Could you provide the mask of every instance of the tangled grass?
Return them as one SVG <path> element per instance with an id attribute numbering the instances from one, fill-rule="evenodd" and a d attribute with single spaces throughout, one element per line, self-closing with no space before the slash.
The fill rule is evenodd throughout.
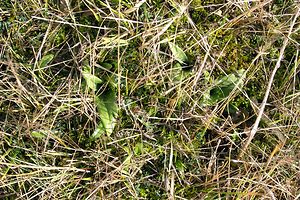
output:
<path id="1" fill-rule="evenodd" d="M 10 1 L 2 0 L 0 6 L 0 199 L 273 199 L 300 199 L 300 100 L 299 45 L 300 39 L 299 0 L 228 1 L 224 0 L 81 0 Z M 184 53 L 186 61 L 182 63 L 176 52 Z M 107 92 L 115 96 L 112 101 L 104 98 Z M 170 49 L 170 43 L 176 45 L 178 51 Z M 115 105 L 118 111 L 111 113 L 111 106 Z M 112 126 L 112 131 L 107 131 L 107 126 Z M 99 98 L 104 102 L 99 106 Z"/>

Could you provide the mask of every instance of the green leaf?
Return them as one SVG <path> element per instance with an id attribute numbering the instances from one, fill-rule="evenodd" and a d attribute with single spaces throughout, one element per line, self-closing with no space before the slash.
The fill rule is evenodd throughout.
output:
<path id="1" fill-rule="evenodd" d="M 38 68 L 44 68 L 45 67 L 53 60 L 54 56 L 53 54 L 50 54 L 43 56 L 41 60 L 40 61 L 38 66 L 40 67 Z"/>
<path id="2" fill-rule="evenodd" d="M 186 63 L 188 62 L 188 58 L 182 49 L 173 43 L 171 42 L 169 42 L 169 46 L 172 53 L 175 59 L 176 60 L 182 64 Z"/>
<path id="3" fill-rule="evenodd" d="M 185 164 L 180 160 L 178 158 L 175 163 L 176 169 L 181 173 L 183 173 L 186 168 Z"/>
<path id="4" fill-rule="evenodd" d="M 96 76 L 91 73 L 91 68 L 89 66 L 85 66 L 83 69 L 82 74 L 84 78 L 86 81 L 88 87 L 94 91 L 98 90 L 97 89 L 97 84 L 103 83 L 102 82 L 102 80 Z"/>
<path id="5" fill-rule="evenodd" d="M 105 129 L 102 122 L 100 122 L 97 127 L 94 131 L 91 137 L 93 139 L 99 138 L 100 137 L 105 133 Z"/>
<path id="6" fill-rule="evenodd" d="M 45 134 L 43 132 L 39 131 L 32 131 L 31 134 L 32 137 L 36 138 L 41 139 L 45 138 Z"/>
<path id="7" fill-rule="evenodd" d="M 173 65 L 171 71 L 171 77 L 173 82 L 179 82 L 183 80 L 183 73 L 181 65 L 178 63 L 177 63 Z"/>
<path id="8" fill-rule="evenodd" d="M 143 143 L 137 143 L 134 148 L 134 151 L 135 155 L 139 155 L 143 153 Z"/>
<path id="9" fill-rule="evenodd" d="M 109 63 L 107 63 L 105 62 L 101 64 L 101 66 L 108 70 L 111 70 L 113 67 L 113 65 Z"/>
<path id="10" fill-rule="evenodd" d="M 238 76 L 237 78 L 235 74 L 230 74 L 228 75 L 223 77 L 217 81 L 216 85 L 219 87 L 229 87 L 233 85 L 234 87 L 235 82 L 236 84 L 239 79 L 238 80 Z"/>
<path id="11" fill-rule="evenodd" d="M 236 88 L 240 88 L 243 86 L 244 78 L 246 74 L 244 69 L 242 69 L 237 71 L 237 73 L 233 73 L 223 77 L 215 81 L 215 86 L 209 90 L 205 91 L 203 95 L 202 104 L 203 106 L 210 105 L 210 106 L 215 104 L 229 96 L 232 91 Z"/>
<path id="12" fill-rule="evenodd" d="M 111 135 L 115 126 L 118 108 L 116 102 L 116 95 L 114 91 L 110 89 L 108 91 L 104 92 L 101 96 L 97 97 L 96 98 L 96 103 L 98 112 L 100 116 L 101 121 L 98 126 L 96 130 L 94 132 L 92 136 L 92 138 L 96 138 L 100 137 L 103 133 L 105 133 L 109 136 Z"/>

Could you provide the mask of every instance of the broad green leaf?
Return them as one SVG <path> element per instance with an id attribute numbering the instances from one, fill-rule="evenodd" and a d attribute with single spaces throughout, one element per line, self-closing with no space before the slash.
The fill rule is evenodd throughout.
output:
<path id="1" fill-rule="evenodd" d="M 97 84 L 103 83 L 102 82 L 102 80 L 96 76 L 91 73 L 91 68 L 89 66 L 85 66 L 83 69 L 82 73 L 84 78 L 86 81 L 88 87 L 94 91 L 98 90 L 97 89 Z"/>
<path id="2" fill-rule="evenodd" d="M 173 82 L 179 82 L 183 80 L 183 73 L 181 65 L 178 63 L 176 63 L 176 64 L 172 66 L 171 73 L 171 77 Z"/>
<path id="3" fill-rule="evenodd" d="M 191 72 L 189 71 L 182 70 L 182 67 L 180 63 L 177 63 L 173 65 L 171 71 L 171 78 L 174 84 L 177 84 L 181 82 L 188 77 L 189 77 L 191 76 Z"/>
<path id="4" fill-rule="evenodd" d="M 186 168 L 185 164 L 179 159 L 177 159 L 175 163 L 176 168 L 182 175 L 183 173 Z"/>
<path id="5" fill-rule="evenodd" d="M 108 70 L 111 70 L 113 67 L 113 65 L 109 63 L 105 63 L 105 62 L 101 64 L 101 66 Z"/>
<path id="6" fill-rule="evenodd" d="M 186 55 L 182 49 L 173 43 L 171 42 L 169 42 L 169 46 L 172 53 L 175 59 L 176 60 L 182 64 L 187 63 L 188 59 Z"/>
<path id="7" fill-rule="evenodd" d="M 238 70 L 236 74 L 233 73 L 223 77 L 216 81 L 214 87 L 204 92 L 202 101 L 202 105 L 204 106 L 209 105 L 213 105 L 229 96 L 232 91 L 236 88 L 240 88 L 243 86 L 244 78 L 246 74 L 244 69 L 240 69 L 242 70 Z"/>
<path id="8" fill-rule="evenodd" d="M 135 155 L 139 155 L 143 153 L 143 143 L 137 143 L 134 148 L 134 151 Z"/>
<path id="9" fill-rule="evenodd" d="M 40 139 L 45 138 L 45 134 L 43 132 L 39 131 L 32 131 L 31 134 L 32 137 Z"/>
<path id="10" fill-rule="evenodd" d="M 104 123 L 100 122 L 97 127 L 94 131 L 91 137 L 93 139 L 94 139 L 98 138 L 102 136 L 102 134 L 104 134 L 106 130 L 105 129 L 103 126 L 103 124 Z"/>
<path id="11" fill-rule="evenodd" d="M 217 81 L 216 85 L 219 87 L 228 87 L 233 85 L 234 87 L 234 82 L 235 84 L 238 80 L 238 77 L 234 74 L 230 74 L 228 75 L 223 77 Z"/>
<path id="12" fill-rule="evenodd" d="M 114 91 L 110 89 L 102 94 L 101 96 L 97 97 L 96 98 L 96 103 L 98 112 L 101 120 L 97 128 L 94 132 L 92 136 L 93 138 L 97 138 L 101 136 L 104 132 L 105 133 L 109 136 L 111 135 L 115 126 L 116 122 L 117 112 L 116 95 Z"/>
<path id="13" fill-rule="evenodd" d="M 49 54 L 44 56 L 43 56 L 39 63 L 39 68 L 44 68 L 45 67 L 53 60 L 54 56 L 53 54 Z"/>
<path id="14" fill-rule="evenodd" d="M 237 71 L 237 75 L 240 79 L 240 80 L 242 84 L 246 76 L 246 70 L 245 69 L 241 69 Z"/>

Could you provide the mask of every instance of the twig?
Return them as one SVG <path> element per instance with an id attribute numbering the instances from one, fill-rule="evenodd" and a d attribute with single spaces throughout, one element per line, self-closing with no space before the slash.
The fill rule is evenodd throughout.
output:
<path id="1" fill-rule="evenodd" d="M 32 19 L 36 19 L 45 21 L 49 22 L 53 22 L 56 23 L 69 25 L 73 27 L 73 28 L 77 26 L 80 27 L 90 28 L 94 29 L 103 30 L 108 30 L 111 28 L 101 27 L 88 25 L 76 23 L 73 23 L 65 21 L 50 19 L 40 17 L 36 16 L 32 16 Z"/>
<path id="2" fill-rule="evenodd" d="M 297 14 L 296 14 L 294 19 L 291 24 L 287 37 L 285 37 L 283 44 L 283 45 L 280 50 L 280 54 L 278 58 L 277 62 L 274 69 L 273 69 L 265 94 L 264 98 L 259 110 L 259 114 L 258 115 L 248 138 L 244 146 L 243 147 L 241 152 L 238 157 L 241 158 L 246 150 L 250 144 L 256 133 L 258 129 L 259 124 L 261 120 L 269 95 L 273 82 L 275 75 L 277 71 L 280 67 L 281 65 L 281 61 L 283 58 L 285 50 L 287 45 L 294 26 L 298 17 L 300 13 L 300 9 L 298 9 Z"/>

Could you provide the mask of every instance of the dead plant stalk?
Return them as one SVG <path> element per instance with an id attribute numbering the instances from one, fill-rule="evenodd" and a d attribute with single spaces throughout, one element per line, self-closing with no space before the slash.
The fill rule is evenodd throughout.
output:
<path id="1" fill-rule="evenodd" d="M 259 109 L 259 113 L 254 124 L 252 128 L 249 136 L 246 142 L 243 147 L 241 152 L 239 156 L 240 159 L 244 154 L 258 130 L 258 127 L 262 117 L 270 92 L 274 79 L 276 73 L 279 68 L 280 68 L 282 59 L 283 59 L 284 53 L 288 43 L 294 26 L 298 17 L 299 17 L 300 13 L 300 9 L 299 7 L 293 21 L 291 23 L 290 28 L 288 34 L 285 38 L 282 46 L 280 50 L 280 53 L 278 58 L 274 69 L 273 70 L 270 78 L 268 84 L 264 97 L 263 101 Z"/>

